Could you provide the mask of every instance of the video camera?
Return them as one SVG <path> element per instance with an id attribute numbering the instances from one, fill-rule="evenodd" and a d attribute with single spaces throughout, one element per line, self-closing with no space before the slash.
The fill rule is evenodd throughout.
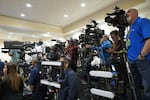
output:
<path id="1" fill-rule="evenodd" d="M 10 49 L 12 49 L 25 50 L 27 48 L 34 48 L 35 44 L 27 43 L 27 42 L 13 41 L 4 41 L 4 48 L 2 48 L 2 52 L 4 53 L 8 53 Z"/>
<path id="2" fill-rule="evenodd" d="M 39 43 L 33 42 L 35 43 L 27 42 L 13 41 L 4 41 L 4 48 L 2 48 L 2 52 L 5 53 L 9 52 L 7 51 L 11 49 L 15 49 L 26 50 L 35 48 L 35 45 L 41 45 L 44 43 L 41 41 L 37 42 Z M 9 49 L 7 50 L 4 49 Z"/>
<path id="3" fill-rule="evenodd" d="M 119 31 L 121 39 L 123 39 L 125 34 L 124 31 L 125 31 L 125 27 L 128 27 L 128 24 L 126 19 L 125 12 L 124 10 L 119 8 L 120 7 L 115 6 L 114 11 L 113 13 L 107 13 L 108 16 L 105 17 L 105 22 L 108 23 L 109 26 L 111 26 L 119 28 Z"/>
<path id="4" fill-rule="evenodd" d="M 114 9 L 114 12 L 112 13 L 107 13 L 107 15 L 109 16 L 105 17 L 105 22 L 107 22 L 110 27 L 112 24 L 112 26 L 120 28 L 121 27 L 127 27 L 128 25 L 125 14 L 125 11 L 124 10 L 119 8 L 119 7 L 116 6 Z"/>
<path id="5" fill-rule="evenodd" d="M 56 41 L 55 47 L 61 47 L 59 48 L 64 47 L 65 47 L 65 43 L 67 42 L 62 42 L 59 40 L 53 39 L 50 41 Z"/>
<path id="6" fill-rule="evenodd" d="M 44 44 L 43 43 L 42 41 L 37 42 L 39 43 L 33 42 L 35 43 L 28 42 L 14 41 L 4 41 L 4 48 L 0 49 L 2 50 L 2 53 L 9 53 L 11 49 L 12 50 L 16 50 L 20 55 L 20 59 L 24 60 L 25 54 L 27 54 L 31 56 L 31 55 L 36 54 L 32 51 L 37 48 L 34 47 Z M 36 51 L 38 52 L 37 49 Z M 25 52 L 26 51 L 28 52 Z"/>
<path id="7" fill-rule="evenodd" d="M 88 44 L 86 43 L 93 44 L 94 44 L 95 41 L 98 42 L 100 38 L 101 38 L 104 33 L 104 30 L 102 30 L 97 27 L 98 23 L 94 20 L 91 20 L 90 24 L 88 24 L 86 25 L 85 34 L 81 34 L 79 37 L 79 43 Z"/>
<path id="8" fill-rule="evenodd" d="M 57 61 L 60 55 L 63 54 L 64 54 L 65 43 L 67 42 L 62 42 L 59 40 L 53 39 L 50 41 L 56 41 L 56 44 L 54 46 L 50 47 L 46 47 L 46 52 L 47 56 L 46 54 L 47 59 L 49 59 L 51 61 Z"/>

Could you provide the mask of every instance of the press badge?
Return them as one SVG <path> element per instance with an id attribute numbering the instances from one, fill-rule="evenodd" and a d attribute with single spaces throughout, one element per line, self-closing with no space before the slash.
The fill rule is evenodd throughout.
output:
<path id="1" fill-rule="evenodd" d="M 131 46 L 131 40 L 129 39 L 127 39 L 126 44 L 127 49 L 129 46 Z"/>
<path id="2" fill-rule="evenodd" d="M 130 28 L 129 31 L 126 33 L 128 33 L 126 37 L 127 41 L 126 39 L 126 48 L 130 47 L 131 45 L 131 41 L 129 37 L 130 35 Z"/>

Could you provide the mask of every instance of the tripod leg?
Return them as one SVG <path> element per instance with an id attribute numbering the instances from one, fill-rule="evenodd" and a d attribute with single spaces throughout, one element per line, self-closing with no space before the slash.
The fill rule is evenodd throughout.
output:
<path id="1" fill-rule="evenodd" d="M 123 53 L 123 58 L 126 64 L 127 72 L 128 72 L 127 75 L 128 73 L 128 78 L 130 86 L 132 90 L 134 97 L 135 100 L 137 100 L 137 98 L 135 90 L 135 85 L 134 80 L 132 74 L 130 70 L 128 61 L 125 55 L 127 55 Z"/>

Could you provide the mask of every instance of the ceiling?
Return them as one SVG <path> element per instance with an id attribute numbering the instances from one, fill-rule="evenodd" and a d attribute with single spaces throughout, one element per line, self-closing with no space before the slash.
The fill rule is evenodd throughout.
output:
<path id="1" fill-rule="evenodd" d="M 105 0 L 105 2 L 102 1 L 104 0 L 11 0 L 11 3 L 10 0 L 0 0 L 0 14 L 3 15 L 18 18 L 24 19 L 36 22 L 38 22 L 46 24 L 53 25 L 57 26 L 62 27 L 66 26 L 82 18 L 87 16 L 92 13 L 96 12 L 96 11 L 105 7 L 117 1 L 118 0 Z M 32 5 L 32 7 L 31 8 L 27 8 L 26 5 L 28 3 Z M 86 7 L 81 7 L 80 5 L 81 3 L 85 3 L 86 5 Z M 25 14 L 25 17 L 21 17 L 20 14 L 23 13 Z M 68 18 L 64 18 L 64 14 L 68 14 Z"/>
<path id="2" fill-rule="evenodd" d="M 19 40 L 24 41 L 31 40 L 36 41 L 41 39 L 44 40 L 52 38 L 63 39 L 66 33 L 76 29 L 77 28 L 79 28 L 87 23 L 89 18 L 95 18 L 99 17 L 101 13 L 99 12 L 103 12 L 105 14 L 103 11 L 108 11 L 112 9 L 112 5 L 119 4 L 120 6 L 122 5 L 133 6 L 132 3 L 142 4 L 146 1 L 144 0 L 93 0 L 0 0 L 0 36 L 1 34 L 0 40 Z M 27 2 L 33 6 L 30 8 L 26 7 Z M 81 7 L 81 3 L 85 3 L 86 7 Z M 68 18 L 64 18 L 64 14 L 68 14 Z M 20 16 L 22 12 L 25 16 L 24 17 Z M 148 6 L 149 6 L 147 2 L 144 6 Z M 128 1 L 132 1 L 130 5 Z M 143 13 L 147 11 L 143 10 Z M 100 13 L 97 16 L 96 13 Z M 139 6 L 139 8 L 142 7 L 143 6 Z M 144 7 L 142 8 L 145 9 Z"/>

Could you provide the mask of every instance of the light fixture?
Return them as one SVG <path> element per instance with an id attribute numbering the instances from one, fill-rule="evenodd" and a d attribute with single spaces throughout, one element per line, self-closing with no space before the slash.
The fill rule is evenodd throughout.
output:
<path id="1" fill-rule="evenodd" d="M 32 6 L 32 5 L 28 3 L 27 2 L 26 7 L 31 8 Z"/>
<path id="2" fill-rule="evenodd" d="M 12 38 L 9 36 L 8 34 L 8 38 Z"/>
<path id="3" fill-rule="evenodd" d="M 35 38 L 35 35 L 32 35 L 33 38 Z"/>
<path id="4" fill-rule="evenodd" d="M 42 36 L 47 37 L 51 37 L 50 32 L 46 32 L 48 33 L 42 34 Z"/>
<path id="5" fill-rule="evenodd" d="M 98 23 L 100 23 L 99 19 L 97 22 Z"/>
<path id="6" fill-rule="evenodd" d="M 68 18 L 68 15 L 66 14 L 63 16 L 66 18 Z"/>
<path id="7" fill-rule="evenodd" d="M 21 16 L 22 17 L 24 17 L 26 15 L 22 13 Z"/>
<path id="8" fill-rule="evenodd" d="M 11 35 L 14 33 L 10 32 L 8 33 Z"/>
<path id="9" fill-rule="evenodd" d="M 76 31 L 72 30 L 71 33 L 74 33 Z"/>
<path id="10" fill-rule="evenodd" d="M 85 7 L 87 5 L 85 3 L 81 3 L 81 7 Z"/>

